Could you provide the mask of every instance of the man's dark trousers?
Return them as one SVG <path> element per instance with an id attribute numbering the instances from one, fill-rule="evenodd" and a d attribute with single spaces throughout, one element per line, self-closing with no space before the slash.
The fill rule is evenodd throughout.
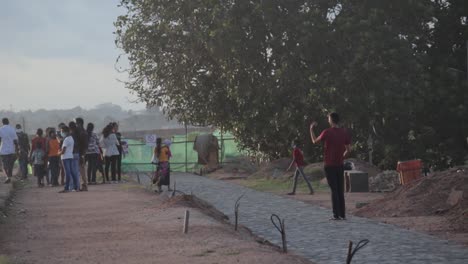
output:
<path id="1" fill-rule="evenodd" d="M 336 218 L 340 217 L 341 218 L 345 218 L 345 209 L 344 186 L 344 166 L 325 166 L 325 172 L 329 186 L 330 185 L 333 210 L 333 216 Z"/>

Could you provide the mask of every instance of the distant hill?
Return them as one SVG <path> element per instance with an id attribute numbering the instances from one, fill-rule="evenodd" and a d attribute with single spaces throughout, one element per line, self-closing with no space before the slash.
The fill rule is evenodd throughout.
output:
<path id="1" fill-rule="evenodd" d="M 96 131 L 100 132 L 104 126 L 110 122 L 119 122 L 121 131 L 131 131 L 159 129 L 178 128 L 184 127 L 175 121 L 168 121 L 166 116 L 157 108 L 154 108 L 141 111 L 124 110 L 120 106 L 110 103 L 106 103 L 99 105 L 92 109 L 88 110 L 77 107 L 69 109 L 46 110 L 42 109 L 35 111 L 27 111 L 13 112 L 5 110 L 0 110 L 0 118 L 9 117 L 11 125 L 20 124 L 24 124 L 25 130 L 28 134 L 35 134 L 37 128 L 57 127 L 60 122 L 68 123 L 77 117 L 81 117 L 85 120 L 85 124 L 91 122 L 95 124 Z"/>

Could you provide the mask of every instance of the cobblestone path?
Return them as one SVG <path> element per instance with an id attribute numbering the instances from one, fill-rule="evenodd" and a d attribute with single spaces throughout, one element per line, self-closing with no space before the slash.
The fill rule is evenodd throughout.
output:
<path id="1" fill-rule="evenodd" d="M 267 240 L 277 245 L 281 245 L 281 239 L 279 233 L 270 221 L 270 217 L 274 213 L 285 219 L 285 223 L 287 234 L 288 249 L 317 263 L 345 263 L 348 241 L 351 240 L 357 242 L 363 239 L 369 239 L 370 243 L 358 252 L 353 259 L 353 263 L 390 263 L 404 263 L 408 264 L 431 263 L 456 263 L 464 264 L 468 263 L 468 249 L 450 242 L 427 235 L 411 231 L 398 227 L 381 223 L 368 219 L 350 216 L 347 221 L 329 221 L 331 214 L 330 210 L 298 201 L 267 193 L 260 192 L 224 181 L 214 180 L 194 175 L 181 173 L 173 173 L 171 181 L 176 181 L 177 189 L 187 193 L 191 193 L 215 206 L 219 210 L 228 216 L 231 222 L 234 220 L 234 204 L 238 197 L 245 194 L 241 201 L 239 222 L 251 230 L 254 234 Z"/>

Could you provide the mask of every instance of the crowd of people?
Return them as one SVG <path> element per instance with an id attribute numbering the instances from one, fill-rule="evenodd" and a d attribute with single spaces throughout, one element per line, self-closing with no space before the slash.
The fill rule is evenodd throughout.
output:
<path id="1" fill-rule="evenodd" d="M 19 164 L 19 174 L 22 179 L 28 179 L 28 164 L 31 164 L 33 174 L 37 179 L 38 187 L 51 186 L 64 186 L 63 193 L 73 191 L 88 191 L 88 185 L 97 184 L 97 171 L 102 174 L 102 183 L 117 183 L 122 181 L 122 171 L 121 167 L 123 154 L 122 141 L 122 136 L 119 132 L 118 124 L 114 122 L 107 125 L 103 130 L 100 139 L 94 131 L 94 123 L 88 123 L 85 130 L 83 118 L 77 118 L 68 124 L 60 123 L 57 129 L 52 127 L 47 128 L 45 132 L 42 128 L 37 129 L 36 134 L 30 142 L 28 135 L 22 129 L 18 123 L 14 129 L 7 118 L 2 118 L 2 127 L 0 127 L 0 155 L 6 177 L 5 183 L 10 183 L 13 176 L 13 166 L 17 159 Z M 109 168 L 111 175 L 109 179 Z"/>
<path id="2" fill-rule="evenodd" d="M 105 126 L 99 136 L 95 131 L 94 123 L 88 123 L 85 129 L 83 118 L 79 117 L 67 124 L 59 123 L 58 128 L 48 127 L 45 132 L 42 128 L 37 129 L 35 136 L 30 141 L 27 134 L 23 130 L 19 123 L 13 128 L 7 118 L 2 118 L 2 127 L 0 127 L 0 156 L 6 176 L 5 183 L 10 183 L 13 176 L 14 161 L 18 160 L 19 166 L 19 174 L 22 179 L 27 179 L 29 172 L 27 165 L 31 165 L 33 174 L 37 179 L 37 187 L 52 186 L 64 186 L 60 193 L 75 191 L 88 191 L 88 185 L 97 185 L 97 172 L 100 172 L 102 179 L 101 183 L 120 183 L 122 179 L 122 160 L 124 153 L 121 134 L 117 123 L 113 122 Z M 158 192 L 162 192 L 162 186 L 167 186 L 170 191 L 170 170 L 169 161 L 171 157 L 170 146 L 172 141 L 158 138 L 154 152 L 157 168 L 153 180 Z"/>

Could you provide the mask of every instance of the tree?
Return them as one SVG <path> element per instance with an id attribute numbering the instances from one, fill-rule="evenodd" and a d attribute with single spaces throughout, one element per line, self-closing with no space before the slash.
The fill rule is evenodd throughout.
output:
<path id="1" fill-rule="evenodd" d="M 374 148 L 375 162 L 386 167 L 394 167 L 397 159 L 422 158 L 435 161 L 437 155 L 450 156 L 455 163 L 462 162 L 460 149 L 450 150 L 466 131 L 464 125 L 454 124 L 457 115 L 466 113 L 462 100 L 466 95 L 461 88 L 465 83 L 450 81 L 450 75 L 439 74 L 456 61 L 458 69 L 463 68 L 458 59 L 460 52 L 461 31 L 466 32 L 466 5 L 462 0 L 444 1 L 367 0 L 358 2 L 347 0 L 280 0 L 258 1 L 232 0 L 224 1 L 202 0 L 120 0 L 127 13 L 116 20 L 116 43 L 127 55 L 130 63 L 128 88 L 149 105 L 160 105 L 171 118 L 197 125 L 213 125 L 232 132 L 244 148 L 264 153 L 271 157 L 277 157 L 287 154 L 291 140 L 297 138 L 306 140 L 310 121 L 334 110 L 344 114 L 347 128 L 352 129 L 358 156 L 366 159 L 370 142 Z M 440 150 L 428 142 L 437 138 L 446 126 L 450 125 L 457 133 L 442 139 Z M 440 103 L 451 109 L 443 113 L 426 102 Z M 320 154 L 308 147 L 310 157 L 319 158 Z M 451 124 L 439 121 L 452 116 Z M 440 37 L 443 31 L 452 35 L 448 38 Z M 439 87 L 449 86 L 449 95 Z M 452 54 L 446 48 L 455 45 Z"/>

